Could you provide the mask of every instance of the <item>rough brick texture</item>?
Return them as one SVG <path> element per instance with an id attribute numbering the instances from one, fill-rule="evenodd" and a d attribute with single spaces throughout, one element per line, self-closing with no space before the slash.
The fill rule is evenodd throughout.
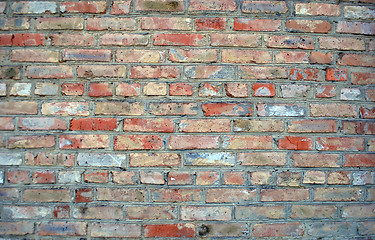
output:
<path id="1" fill-rule="evenodd" d="M 344 239 L 375 239 L 375 13 L 374 0 L 267 1 L 231 0 L 2 0 L 0 8 L 0 239 L 65 239 L 69 240 L 130 239 Z"/>

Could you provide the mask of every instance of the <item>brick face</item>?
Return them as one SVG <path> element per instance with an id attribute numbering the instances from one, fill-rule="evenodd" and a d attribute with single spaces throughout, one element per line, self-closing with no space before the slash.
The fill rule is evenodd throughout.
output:
<path id="1" fill-rule="evenodd" d="M 100 0 L 42 1 L 0 1 L 0 236 L 5 239 L 150 239 L 374 239 L 375 161 L 375 45 L 374 0 L 317 1 L 229 0 Z"/>

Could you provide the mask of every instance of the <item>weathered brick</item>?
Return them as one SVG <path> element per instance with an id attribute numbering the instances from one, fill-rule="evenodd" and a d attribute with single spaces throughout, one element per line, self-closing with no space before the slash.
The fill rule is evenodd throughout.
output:
<path id="1" fill-rule="evenodd" d="M 19 121 L 18 125 L 20 130 L 65 130 L 67 129 L 66 125 L 66 121 L 56 118 L 20 118 Z"/>
<path id="2" fill-rule="evenodd" d="M 87 224 L 82 222 L 47 222 L 45 223 L 40 223 L 39 226 L 38 234 L 42 236 L 82 236 L 87 234 Z"/>
<path id="3" fill-rule="evenodd" d="M 102 1 L 82 1 L 80 2 L 62 2 L 60 5 L 60 11 L 64 13 L 105 13 L 106 9 L 106 2 Z"/>
<path id="4" fill-rule="evenodd" d="M 338 5 L 331 4 L 317 3 L 296 3 L 295 6 L 296 15 L 303 15 L 324 16 L 339 16 L 341 12 L 340 10 L 340 6 Z"/>
<path id="5" fill-rule="evenodd" d="M 116 53 L 116 62 L 121 62 L 132 63 L 130 62 L 139 63 L 159 63 L 164 61 L 165 57 L 165 51 L 151 50 L 141 50 L 126 49 L 122 50 L 117 50 Z"/>
<path id="6" fill-rule="evenodd" d="M 317 223 L 312 223 L 310 227 L 307 232 L 308 235 L 316 237 L 333 236 L 348 236 L 352 235 L 357 232 L 357 228 L 356 225 L 351 222 L 331 222 L 325 223 L 315 222 Z"/>
<path id="7" fill-rule="evenodd" d="M 149 0 L 151 1 L 143 0 L 139 0 L 136 2 L 135 9 L 138 11 L 150 11 L 171 12 L 180 12 L 184 10 L 184 5 L 183 0 L 174 0 L 176 1 L 168 0 Z"/>
<path id="8" fill-rule="evenodd" d="M 186 49 L 188 50 L 180 49 L 173 49 L 169 50 L 169 60 L 173 62 L 178 62 L 183 63 L 187 62 L 190 63 L 203 63 L 216 62 L 217 60 L 217 51 L 213 49 Z"/>
<path id="9" fill-rule="evenodd" d="M 273 1 L 244 1 L 243 0 L 241 9 L 243 13 L 262 14 L 282 14 L 287 12 L 288 11 L 288 7 L 286 3 L 285 2 Z"/>
<path id="10" fill-rule="evenodd" d="M 83 29 L 84 19 L 79 17 L 57 17 L 51 18 L 47 17 L 49 18 L 39 18 L 35 20 L 35 25 L 36 29 L 41 30 L 81 30 Z"/>
<path id="11" fill-rule="evenodd" d="M 89 91 L 88 93 L 90 97 L 104 97 L 111 96 L 113 95 L 112 90 L 112 85 L 108 83 L 91 83 L 90 86 Z"/>
<path id="12" fill-rule="evenodd" d="M 47 79 L 51 78 L 55 79 L 60 78 L 72 78 L 73 76 L 72 68 L 70 66 L 66 66 L 62 65 L 63 66 L 28 66 L 26 70 L 26 74 L 27 78 L 38 79 L 38 78 L 43 79 Z"/>
<path id="13" fill-rule="evenodd" d="M 236 219 L 243 220 L 249 220 L 268 219 L 279 219 L 284 218 L 284 214 L 285 208 L 284 206 L 237 206 L 236 209 L 235 213 Z"/>
<path id="14" fill-rule="evenodd" d="M 309 57 L 310 63 L 315 64 L 331 64 L 334 59 L 334 56 L 330 53 L 315 52 L 311 52 L 310 55 L 310 59 Z"/>
<path id="15" fill-rule="evenodd" d="M 195 20 L 196 28 L 197 31 L 206 30 L 225 30 L 226 24 L 226 18 L 220 18 L 216 17 L 218 18 L 199 18 Z"/>
<path id="16" fill-rule="evenodd" d="M 309 189 L 262 189 L 260 195 L 260 200 L 265 202 L 274 201 L 288 201 L 286 202 L 293 201 L 299 201 L 308 200 L 309 198 Z"/>
<path id="17" fill-rule="evenodd" d="M 210 35 L 211 39 L 211 46 L 233 47 L 258 47 L 260 44 L 260 40 L 259 36 L 254 35 L 240 34 L 226 34 L 216 33 Z"/>
<path id="18" fill-rule="evenodd" d="M 89 34 L 85 34 L 73 33 L 75 34 L 69 33 L 54 33 L 49 35 L 49 37 L 51 40 L 51 45 L 58 46 L 90 46 L 94 45 L 94 36 Z"/>
<path id="19" fill-rule="evenodd" d="M 119 96 L 131 97 L 132 96 L 138 96 L 140 93 L 140 89 L 141 85 L 138 83 L 131 84 L 127 83 L 119 83 L 116 88 L 115 91 L 116 95 Z"/>
<path id="20" fill-rule="evenodd" d="M 327 178 L 327 184 L 332 185 L 339 185 L 346 184 L 346 185 L 350 184 L 350 172 L 344 171 L 338 171 L 336 172 L 329 172 Z"/>
<path id="21" fill-rule="evenodd" d="M 237 135 L 235 136 L 224 136 L 222 142 L 223 140 L 222 147 L 226 149 L 272 149 L 272 138 L 269 136 L 251 136 L 241 135 Z"/>
<path id="22" fill-rule="evenodd" d="M 193 184 L 193 175 L 187 172 L 168 172 L 168 185 L 189 185 Z"/>
<path id="23" fill-rule="evenodd" d="M 129 119 L 124 119 L 123 121 L 124 125 L 123 128 L 124 131 L 135 132 L 174 132 L 174 126 L 173 122 L 169 119 L 145 119 L 135 118 L 131 118 Z"/>
<path id="24" fill-rule="evenodd" d="M 197 103 L 172 103 L 174 102 L 168 103 L 157 103 L 151 102 L 149 106 L 150 112 L 150 113 L 158 116 L 163 115 L 196 115 L 197 113 Z"/>
<path id="25" fill-rule="evenodd" d="M 113 65 L 82 65 L 77 67 L 77 73 L 78 77 L 83 77 L 87 78 L 98 77 L 124 77 L 126 73 L 126 68 L 125 66 Z"/>
<path id="26" fill-rule="evenodd" d="M 2 224 L 0 226 L 0 234 L 5 235 L 15 235 L 22 236 L 34 233 L 34 223 L 27 221 L 22 221 L 20 222 L 2 222 Z"/>
<path id="27" fill-rule="evenodd" d="M 181 120 L 179 126 L 179 130 L 182 132 L 230 132 L 230 120 L 228 119 L 212 119 L 206 120 L 196 119 L 192 119 L 190 120 Z"/>
<path id="28" fill-rule="evenodd" d="M 371 55 L 361 54 L 340 54 L 337 60 L 338 65 L 356 66 L 371 67 L 375 67 L 375 56 Z"/>
<path id="29" fill-rule="evenodd" d="M 96 148 L 100 149 L 109 147 L 109 136 L 107 135 L 60 135 L 59 138 L 59 145 L 60 149 L 96 149 Z"/>
<path id="30" fill-rule="evenodd" d="M 185 75 L 189 78 L 197 79 L 201 78 L 208 79 L 219 79 L 234 78 L 235 73 L 235 69 L 233 67 L 225 66 L 190 66 L 185 68 Z"/>
<path id="31" fill-rule="evenodd" d="M 375 166 L 375 155 L 373 154 L 348 154 L 346 155 L 345 156 L 345 161 L 343 165 L 345 167 L 371 167 Z"/>
<path id="32" fill-rule="evenodd" d="M 286 85 L 281 85 L 281 93 L 283 98 L 306 98 L 310 97 L 310 95 L 311 87 L 307 85 L 297 85 L 290 84 Z"/>
<path id="33" fill-rule="evenodd" d="M 63 166 L 70 167 L 74 165 L 74 161 L 75 155 L 73 154 L 57 154 L 53 153 L 39 152 L 31 153 L 33 152 L 27 152 L 25 155 L 25 161 L 26 165 L 47 166 L 51 166 L 58 165 Z"/>
<path id="34" fill-rule="evenodd" d="M 215 185 L 219 184 L 220 176 L 218 172 L 213 172 L 207 171 L 209 172 L 197 172 L 196 175 L 196 185 Z"/>
<path id="35" fill-rule="evenodd" d="M 77 157 L 77 163 L 79 166 L 92 167 L 121 167 L 125 166 L 126 162 L 126 155 L 122 154 L 102 153 L 99 154 L 95 153 L 79 153 Z"/>
<path id="36" fill-rule="evenodd" d="M 318 137 L 316 141 L 316 145 L 317 150 L 324 151 L 359 151 L 364 150 L 364 140 L 363 138 L 355 137 Z"/>
<path id="37" fill-rule="evenodd" d="M 332 202 L 341 201 L 358 201 L 361 194 L 361 192 L 359 188 L 318 188 L 314 189 L 314 201 L 328 201 Z"/>
<path id="38" fill-rule="evenodd" d="M 267 45 L 267 47 L 276 48 L 284 48 L 303 49 L 313 49 L 314 47 L 314 39 L 307 37 L 286 36 L 280 36 L 270 35 L 272 36 L 268 36 Z"/>
<path id="39" fill-rule="evenodd" d="M 100 44 L 106 46 L 145 46 L 147 45 L 149 41 L 149 37 L 148 35 L 138 34 L 121 34 L 117 33 L 111 34 L 112 33 L 108 33 L 103 35 L 100 39 Z"/>
<path id="40" fill-rule="evenodd" d="M 24 193 L 23 194 L 23 200 L 29 202 L 71 202 L 70 191 L 66 189 L 25 189 Z"/>
<path id="41" fill-rule="evenodd" d="M 285 68 L 277 67 L 271 67 L 251 66 L 240 66 L 240 68 L 241 78 L 246 79 L 284 79 L 288 78 L 288 74 L 286 69 Z"/>
<path id="42" fill-rule="evenodd" d="M 375 23 L 357 22 L 353 22 L 339 21 L 337 25 L 337 27 L 336 32 L 341 33 L 364 34 L 362 35 L 375 35 Z"/>
<path id="43" fill-rule="evenodd" d="M 230 166 L 235 164 L 235 157 L 233 154 L 224 152 L 219 152 L 221 153 L 186 153 L 184 156 L 185 160 L 184 164 L 186 165 L 201 166 L 216 166 L 214 165 L 223 166 Z M 207 177 L 205 174 L 201 176 L 202 179 L 205 175 L 207 179 L 212 177 Z M 214 174 L 212 174 L 213 178 Z"/>
<path id="44" fill-rule="evenodd" d="M 155 237 L 153 238 L 160 237 L 170 237 L 187 238 L 191 238 L 195 236 L 195 225 L 191 223 L 182 223 L 178 224 L 169 224 L 149 225 L 145 225 L 144 229 L 145 233 L 145 237 Z"/>
<path id="45" fill-rule="evenodd" d="M 255 200 L 257 194 L 256 190 L 238 189 L 230 189 L 226 188 L 224 189 L 208 189 L 207 192 L 206 202 L 209 203 L 226 203 L 230 202 L 235 203 L 244 203 Z"/>
<path id="46" fill-rule="evenodd" d="M 154 45 L 167 46 L 202 46 L 207 45 L 208 40 L 206 35 L 199 34 L 195 34 L 169 33 L 162 34 L 161 32 L 160 34 L 155 34 L 154 41 Z"/>
<path id="47" fill-rule="evenodd" d="M 146 194 L 144 190 L 135 189 L 131 189 L 111 188 L 98 188 L 96 189 L 97 193 L 97 200 L 100 201 L 116 201 L 121 202 L 125 201 L 130 202 L 143 202 L 145 199 L 145 194 Z"/>
<path id="48" fill-rule="evenodd" d="M 325 182 L 325 173 L 322 171 L 306 171 L 303 178 L 303 183 L 306 184 L 324 184 Z"/>
<path id="49" fill-rule="evenodd" d="M 54 102 L 50 103 L 46 103 L 42 104 L 41 114 L 45 115 L 49 115 L 74 116 L 88 116 L 89 114 L 89 103 L 81 102 Z"/>
<path id="50" fill-rule="evenodd" d="M 296 105 L 290 104 L 257 104 L 257 115 L 259 116 L 274 117 L 300 117 L 305 116 L 305 109 L 300 105 L 294 104 Z"/>
<path id="51" fill-rule="evenodd" d="M 180 74 L 180 70 L 178 67 L 174 66 L 133 66 L 135 67 L 131 67 L 131 78 L 141 79 L 156 78 L 178 78 Z"/>
<path id="52" fill-rule="evenodd" d="M 336 132 L 337 130 L 337 124 L 335 120 L 295 120 L 297 121 L 293 121 L 288 124 L 288 132 Z"/>
<path id="53" fill-rule="evenodd" d="M 252 104 L 250 103 L 208 103 L 202 105 L 202 109 L 206 117 L 207 116 L 251 116 L 252 112 Z"/>
<path id="54" fill-rule="evenodd" d="M 154 135 L 120 135 L 114 138 L 114 149 L 117 150 L 131 150 L 160 149 L 163 147 L 163 143 L 162 139 L 158 136 Z"/>
<path id="55" fill-rule="evenodd" d="M 22 163 L 22 155 L 19 153 L 1 153 L 0 156 L 0 165 L 6 166 L 9 165 L 21 165 Z"/>
<path id="56" fill-rule="evenodd" d="M 126 208 L 127 218 L 128 219 L 143 220 L 150 219 L 175 219 L 177 215 L 176 208 L 171 206 L 130 206 Z"/>
<path id="57" fill-rule="evenodd" d="M 293 205 L 292 207 L 292 211 L 291 218 L 307 219 L 314 218 L 312 219 L 319 218 L 332 218 L 336 215 L 337 208 L 336 206 L 328 205 Z"/>
<path id="58" fill-rule="evenodd" d="M 33 174 L 32 175 L 32 182 L 34 183 L 41 184 L 52 183 L 56 183 L 55 171 L 38 171 Z"/>
<path id="59" fill-rule="evenodd" d="M 61 85 L 62 90 L 61 90 L 63 95 L 70 96 L 80 96 L 84 94 L 84 84 L 82 83 L 65 83 Z"/>
<path id="60" fill-rule="evenodd" d="M 275 55 L 275 59 L 276 63 L 308 63 L 309 61 L 309 57 L 307 52 L 291 51 L 282 51 Z"/>
<path id="61" fill-rule="evenodd" d="M 188 11 L 235 11 L 236 9 L 236 4 L 234 0 L 204 0 L 206 1 L 200 0 L 191 0 L 189 6 Z"/>
<path id="62" fill-rule="evenodd" d="M 286 23 L 286 30 L 290 32 L 298 32 L 317 33 L 328 33 L 331 29 L 331 25 L 328 21 L 318 20 L 288 20 Z"/>
<path id="63" fill-rule="evenodd" d="M 344 16 L 345 18 L 356 19 L 374 19 L 375 17 L 375 10 L 370 8 L 366 6 L 344 6 Z"/>
<path id="64" fill-rule="evenodd" d="M 283 130 L 283 126 L 284 122 L 279 120 L 253 120 L 242 119 L 238 120 L 234 120 L 233 129 L 237 132 L 282 132 Z"/>
<path id="65" fill-rule="evenodd" d="M 135 185 L 137 182 L 137 177 L 135 172 L 133 171 L 112 171 L 112 179 L 113 183 L 117 184 L 126 185 Z"/>
<path id="66" fill-rule="evenodd" d="M 130 166 L 135 167 L 175 167 L 180 165 L 181 161 L 180 155 L 179 154 L 169 153 L 131 153 L 130 156 Z"/>
<path id="67" fill-rule="evenodd" d="M 168 148 L 171 149 L 214 149 L 219 147 L 219 137 L 215 136 L 189 136 L 183 135 L 185 136 L 171 136 L 169 142 Z"/>
<path id="68" fill-rule="evenodd" d="M 266 31 L 271 32 L 280 31 L 281 29 L 281 20 L 260 19 L 250 20 L 252 19 L 240 18 L 235 18 L 234 21 L 233 29 L 239 31 Z"/>
<path id="69" fill-rule="evenodd" d="M 192 28 L 192 24 L 193 22 L 191 18 L 173 17 L 142 17 L 141 22 L 141 28 L 147 30 L 191 30 Z"/>
<path id="70" fill-rule="evenodd" d="M 19 1 L 21 2 L 16 2 L 12 3 L 10 7 L 12 10 L 14 14 L 33 14 L 52 13 L 56 13 L 57 9 L 57 4 L 54 2 L 41 1 L 35 2 L 23 1 Z"/>
<path id="71" fill-rule="evenodd" d="M 232 212 L 231 208 L 227 207 L 207 206 L 203 207 L 199 206 L 182 206 L 181 209 L 181 219 L 184 220 L 189 220 L 216 221 L 214 220 L 223 221 L 227 221 L 231 220 L 231 212 Z"/>
<path id="72" fill-rule="evenodd" d="M 365 50 L 365 45 L 363 40 L 359 38 L 346 38 L 326 37 L 320 37 L 319 39 L 319 43 L 320 49 L 327 49 L 346 50 Z"/>
<path id="73" fill-rule="evenodd" d="M 62 59 L 65 61 L 86 61 L 91 62 L 89 61 L 98 62 L 108 62 L 111 60 L 111 56 L 112 56 L 111 50 L 99 49 L 101 50 L 87 49 L 65 49 L 62 53 Z"/>
<path id="74" fill-rule="evenodd" d="M 270 224 L 255 224 L 254 227 L 253 231 L 253 235 L 257 237 L 272 237 L 293 236 L 301 236 L 304 234 L 303 225 L 300 223 L 274 223 Z"/>
<path id="75" fill-rule="evenodd" d="M 248 166 L 282 166 L 286 164 L 286 154 L 284 153 L 272 152 L 261 152 L 253 153 L 255 152 L 251 153 L 238 153 L 238 161 L 239 161 L 241 165 Z"/>
<path id="76" fill-rule="evenodd" d="M 275 85 L 271 83 L 254 83 L 252 86 L 253 92 L 253 96 L 258 97 L 271 97 L 275 96 L 276 92 L 275 89 Z"/>
<path id="77" fill-rule="evenodd" d="M 0 30 L 28 30 L 30 27 L 30 22 L 29 18 L 13 18 L 9 17 L 5 18 L 6 17 L 0 17 Z"/>
<path id="78" fill-rule="evenodd" d="M 17 148 L 47 148 L 54 147 L 56 143 L 55 141 L 55 137 L 53 136 L 10 136 L 9 139 L 8 144 L 8 148 L 12 148 L 10 149 Z"/>
<path id="79" fill-rule="evenodd" d="M 120 14 L 128 14 L 130 11 L 131 0 L 116 1 L 116 0 L 112 2 L 112 7 L 111 14 L 115 15 Z"/>
<path id="80" fill-rule="evenodd" d="M 97 102 L 96 105 L 95 111 L 95 115 L 126 115 L 130 116 L 135 115 L 142 115 L 144 107 L 142 103 L 135 102 L 129 103 L 131 102 Z"/>
<path id="81" fill-rule="evenodd" d="M 111 223 L 92 223 L 90 224 L 91 232 L 91 236 L 94 237 L 102 237 L 106 238 L 111 237 L 117 237 L 122 238 L 120 237 L 136 238 L 141 236 L 141 226 L 137 224 L 131 224 Z"/>
<path id="82" fill-rule="evenodd" d="M 143 184 L 154 184 L 161 185 L 165 184 L 164 176 L 163 173 L 159 172 L 146 171 L 142 171 L 141 173 L 140 171 L 140 182 Z"/>
<path id="83" fill-rule="evenodd" d="M 143 87 L 143 94 L 147 96 L 166 96 L 167 94 L 167 84 L 165 83 L 157 83 L 152 82 L 145 84 Z"/>
<path id="84" fill-rule="evenodd" d="M 323 104 L 310 104 L 310 106 L 311 116 L 316 117 L 356 117 L 357 113 L 354 105 L 349 104 L 337 103 L 327 103 Z"/>
<path id="85" fill-rule="evenodd" d="M 200 189 L 175 188 L 174 188 L 172 189 L 155 189 L 151 190 L 151 195 L 154 202 L 184 202 L 201 201 L 202 199 L 202 190 Z"/>
<path id="86" fill-rule="evenodd" d="M 248 89 L 248 85 L 245 83 L 229 83 L 225 84 L 225 91 L 227 96 L 237 98 L 244 98 L 249 96 Z"/>
<path id="87" fill-rule="evenodd" d="M 123 219 L 122 209 L 120 207 L 110 206 L 100 206 L 96 207 L 92 206 L 88 207 L 84 206 L 85 207 L 74 207 L 72 211 L 73 213 L 73 218 L 86 219 Z"/>

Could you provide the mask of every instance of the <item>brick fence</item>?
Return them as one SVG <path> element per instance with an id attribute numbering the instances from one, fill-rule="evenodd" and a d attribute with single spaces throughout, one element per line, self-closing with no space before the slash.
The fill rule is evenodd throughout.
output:
<path id="1" fill-rule="evenodd" d="M 256 239 L 264 237 L 291 239 L 369 239 L 375 238 L 375 121 L 375 22 L 375 0 L 313 1 L 169 0 L 100 1 L 0 1 L 0 235 L 5 239 L 43 239 L 163 238 Z"/>

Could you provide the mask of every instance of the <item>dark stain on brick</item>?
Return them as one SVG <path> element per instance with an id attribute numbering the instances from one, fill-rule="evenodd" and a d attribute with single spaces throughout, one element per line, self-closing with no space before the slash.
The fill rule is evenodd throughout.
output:
<path id="1" fill-rule="evenodd" d="M 174 10 L 178 8 L 179 7 L 179 3 L 176 1 L 165 2 L 149 1 L 145 1 L 144 4 L 145 7 L 149 9 L 156 10 Z"/>
<path id="2" fill-rule="evenodd" d="M 203 236 L 207 235 L 210 231 L 210 228 L 206 225 L 202 224 L 199 229 L 199 236 Z"/>

